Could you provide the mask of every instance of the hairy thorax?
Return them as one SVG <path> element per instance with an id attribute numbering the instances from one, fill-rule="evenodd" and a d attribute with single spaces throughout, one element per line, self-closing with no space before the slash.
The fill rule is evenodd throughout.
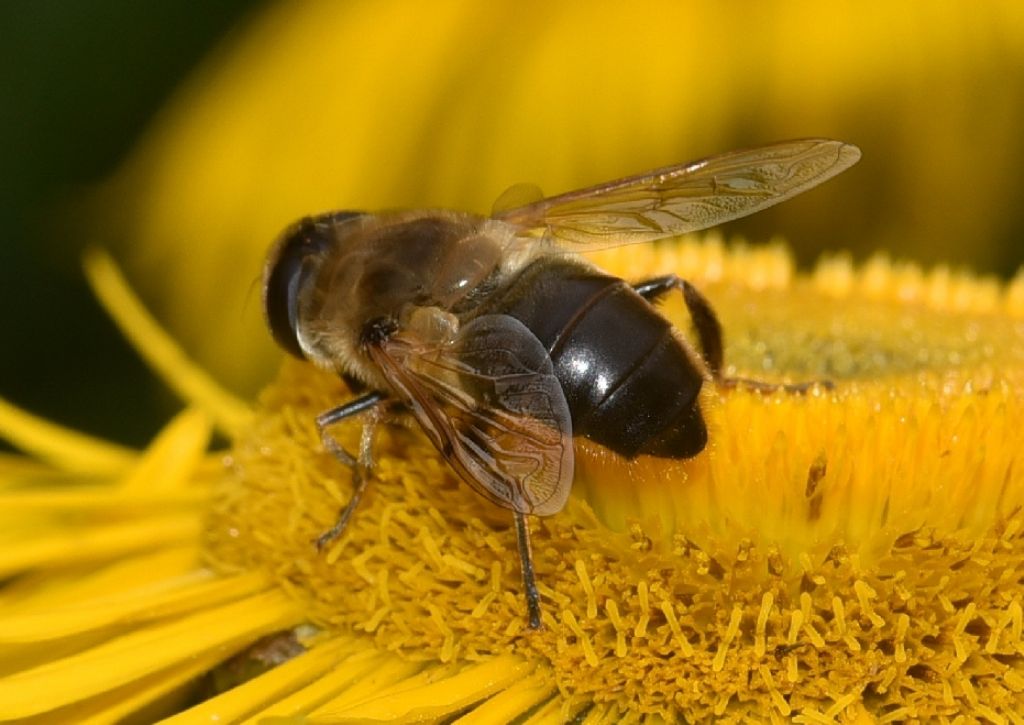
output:
<path id="1" fill-rule="evenodd" d="M 359 344 L 368 325 L 384 320 L 391 321 L 400 329 L 415 330 L 420 339 L 441 343 L 458 332 L 459 325 L 471 316 L 481 300 L 514 274 L 521 261 L 508 259 L 514 230 L 506 224 L 474 215 L 445 211 L 423 211 L 370 215 L 361 218 L 323 259 L 307 298 L 303 300 L 302 326 L 299 334 L 308 355 L 319 366 L 356 377 L 375 389 L 389 389 Z"/>

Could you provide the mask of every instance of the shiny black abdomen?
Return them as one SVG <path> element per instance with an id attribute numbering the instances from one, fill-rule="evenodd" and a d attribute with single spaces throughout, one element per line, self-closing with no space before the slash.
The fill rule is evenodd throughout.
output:
<path id="1" fill-rule="evenodd" d="M 571 411 L 574 435 L 591 439 L 628 458 L 643 454 L 672 458 L 690 458 L 705 448 L 707 433 L 697 402 L 703 377 L 666 320 L 626 283 L 566 260 L 548 258 L 529 265 L 509 286 L 489 299 L 486 312 L 510 314 L 525 324 L 548 350 Z"/>

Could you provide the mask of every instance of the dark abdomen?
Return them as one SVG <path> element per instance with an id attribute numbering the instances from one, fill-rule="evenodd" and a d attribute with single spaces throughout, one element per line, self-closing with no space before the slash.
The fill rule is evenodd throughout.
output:
<path id="1" fill-rule="evenodd" d="M 672 458 L 689 458 L 702 451 L 708 437 L 697 400 L 703 377 L 673 333 L 671 325 L 626 283 L 568 261 L 547 259 L 531 264 L 502 294 L 489 300 L 487 311 L 511 314 L 529 327 L 548 350 L 571 411 L 574 435 L 582 435 L 630 459 L 640 453 Z"/>

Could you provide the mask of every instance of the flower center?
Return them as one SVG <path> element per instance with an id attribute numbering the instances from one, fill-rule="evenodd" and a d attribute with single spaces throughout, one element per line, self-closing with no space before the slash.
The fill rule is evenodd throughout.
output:
<path id="1" fill-rule="evenodd" d="M 390 426 L 379 434 L 372 485 L 343 536 L 321 555 L 311 542 L 331 524 L 351 493 L 351 473 L 321 446 L 313 419 L 349 396 L 340 381 L 301 363 L 289 363 L 265 394 L 251 430 L 235 442 L 208 529 L 206 550 L 221 569 L 259 568 L 308 605 L 309 619 L 324 629 L 361 632 L 377 646 L 417 659 L 473 659 L 512 651 L 545 661 L 565 694 L 641 711 L 701 718 L 734 710 L 790 712 L 798 707 L 838 713 L 854 699 L 871 698 L 879 711 L 922 717 L 938 714 L 954 700 L 976 704 L 1024 690 L 1021 666 L 1024 473 L 1024 326 L 1020 317 L 985 309 L 989 288 L 979 283 L 951 287 L 965 301 L 959 312 L 929 299 L 907 303 L 907 288 L 893 270 L 888 286 L 870 288 L 868 271 L 849 278 L 825 266 L 813 278 L 793 280 L 777 262 L 750 268 L 783 270 L 758 284 L 740 274 L 704 285 L 726 329 L 728 374 L 797 382 L 821 379 L 835 384 L 802 394 L 709 388 L 703 399 L 712 439 L 706 451 L 690 461 L 624 460 L 584 440 L 577 445 L 577 480 L 567 509 L 552 517 L 532 520 L 534 559 L 544 614 L 544 630 L 528 631 L 511 513 L 490 504 L 460 482 L 417 429 Z M 358 448 L 359 426 L 357 421 L 331 430 L 346 450 Z M 693 248 L 682 245 L 667 268 L 684 270 Z M 681 308 L 669 301 L 665 310 L 684 327 Z M 653 252 L 630 250 L 630 260 Z"/>

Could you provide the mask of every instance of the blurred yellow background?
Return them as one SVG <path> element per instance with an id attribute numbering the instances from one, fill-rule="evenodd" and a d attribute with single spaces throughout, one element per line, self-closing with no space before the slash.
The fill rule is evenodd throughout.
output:
<path id="1" fill-rule="evenodd" d="M 303 214 L 338 208 L 447 206 L 485 212 L 506 186 L 530 180 L 551 194 L 671 163 L 786 138 L 825 135 L 858 144 L 865 154 L 860 165 L 818 190 L 724 230 L 758 243 L 782 234 L 805 266 L 824 251 L 852 250 L 858 260 L 879 249 L 929 264 L 945 262 L 1008 275 L 1023 261 L 1024 216 L 1017 201 L 1024 175 L 1024 3 L 754 3 L 643 2 L 637 3 L 321 2 L 278 3 L 228 39 L 174 99 L 136 154 L 106 190 L 106 233 L 116 235 L 137 286 L 194 354 L 240 391 L 252 390 L 270 375 L 277 357 L 261 327 L 257 280 L 266 246 L 286 223 Z"/>
<path id="2" fill-rule="evenodd" d="M 450 206 L 486 213 L 503 188 L 532 181 L 550 194 L 724 151 L 799 136 L 831 136 L 862 147 L 862 163 L 817 190 L 721 230 L 755 244 L 784 236 L 805 269 L 823 252 L 849 251 L 860 261 L 878 250 L 929 265 L 950 263 L 1009 278 L 1024 262 L 1024 139 L 1024 4 L 1017 2 L 648 2 L 295 1 L 217 0 L 197 15 L 170 1 L 97 0 L 87 10 L 46 3 L 0 9 L 1 79 L 12 75 L 0 128 L 19 162 L 10 164 L 7 202 L 28 208 L 0 220 L 12 241 L 0 266 L 0 304 L 12 350 L 1 392 L 36 410 L 87 426 L 109 419 L 111 435 L 133 434 L 132 412 L 153 396 L 138 392 L 144 372 L 113 362 L 128 355 L 92 306 L 80 281 L 77 259 L 86 242 L 112 247 L 145 300 L 192 354 L 239 394 L 252 394 L 273 374 L 281 358 L 262 325 L 258 283 L 263 255 L 279 229 L 298 216 L 336 208 Z M 58 204 L 28 203 L 28 189 L 84 201 L 70 226 L 53 226 Z M 117 144 L 134 147 L 116 166 L 98 159 L 118 158 Z M 134 128 L 159 106 L 137 144 Z M 92 159 L 63 174 L 75 154 Z M 45 266 L 30 272 L 25 259 Z"/>

